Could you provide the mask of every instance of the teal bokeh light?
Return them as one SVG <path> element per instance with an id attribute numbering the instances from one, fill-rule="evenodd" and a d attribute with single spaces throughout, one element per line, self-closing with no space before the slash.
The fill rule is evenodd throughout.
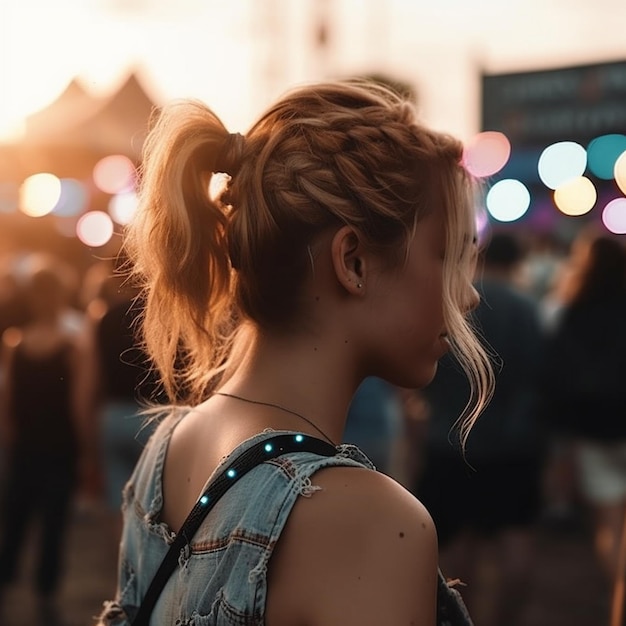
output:
<path id="1" fill-rule="evenodd" d="M 615 163 L 622 153 L 626 151 L 626 135 L 620 134 L 608 134 L 596 138 L 589 143 L 587 150 L 588 169 L 597 177 L 604 180 L 611 180 L 614 176 Z"/>

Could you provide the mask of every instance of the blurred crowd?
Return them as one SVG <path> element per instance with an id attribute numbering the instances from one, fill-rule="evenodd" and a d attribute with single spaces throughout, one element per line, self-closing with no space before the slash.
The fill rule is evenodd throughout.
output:
<path id="1" fill-rule="evenodd" d="M 38 536 L 32 586 L 44 623 L 55 624 L 56 602 L 63 574 L 65 542 L 73 508 L 78 504 L 100 502 L 110 514 L 110 536 L 103 538 L 105 549 L 116 551 L 121 527 L 122 491 L 150 431 L 139 412 L 149 403 L 158 402 L 158 391 L 152 373 L 138 346 L 133 324 L 137 314 L 136 291 L 130 287 L 113 262 L 96 262 L 81 278 L 72 266 L 48 253 L 32 252 L 6 257 L 0 271 L 1 394 L 0 404 L 0 595 L 17 577 L 33 528 Z"/>
<path id="2" fill-rule="evenodd" d="M 533 571 L 533 530 L 538 523 L 585 525 L 606 580 L 607 603 L 624 564 L 619 562 L 626 504 L 626 369 L 626 253 L 624 243 L 589 226 L 568 247 L 547 236 L 530 238 L 508 231 L 490 233 L 481 249 L 475 281 L 482 302 L 473 315 L 474 323 L 495 364 L 496 388 L 492 401 L 468 435 L 455 429 L 471 393 L 461 365 L 451 354 L 443 358 L 434 381 L 424 390 L 397 389 L 377 378 L 367 378 L 356 393 L 349 415 L 344 439 L 361 447 L 379 469 L 395 477 L 425 503 L 437 526 L 443 571 L 466 585 L 468 603 L 478 625 L 518 624 Z M 123 489 L 151 428 L 140 411 L 148 405 L 165 401 L 136 339 L 137 291 L 126 281 L 118 262 L 98 261 L 82 275 L 65 262 L 44 252 L 29 252 L 4 258 L 0 267 L 0 594 L 16 580 L 31 527 L 39 528 L 33 589 L 42 614 L 53 616 L 64 563 L 64 542 L 72 509 L 80 502 L 98 502 L 111 517 L 108 547 L 117 550 Z"/>

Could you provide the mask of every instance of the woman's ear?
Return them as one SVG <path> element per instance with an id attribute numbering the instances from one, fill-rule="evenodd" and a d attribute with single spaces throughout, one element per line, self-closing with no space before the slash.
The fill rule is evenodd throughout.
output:
<path id="1" fill-rule="evenodd" d="M 340 285 L 351 294 L 357 295 L 364 294 L 367 275 L 367 269 L 366 252 L 359 234 L 354 228 L 346 225 L 337 230 L 331 241 L 331 256 L 333 269 Z"/>

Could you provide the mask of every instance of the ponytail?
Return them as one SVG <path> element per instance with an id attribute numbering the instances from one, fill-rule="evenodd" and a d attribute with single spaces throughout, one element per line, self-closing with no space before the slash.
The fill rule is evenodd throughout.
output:
<path id="1" fill-rule="evenodd" d="M 360 231 L 366 242 L 393 266 L 400 264 L 419 220 L 431 210 L 442 210 L 448 235 L 444 276 L 444 311 L 453 346 L 467 372 L 475 393 L 463 419 L 463 439 L 489 397 L 494 384 L 488 359 L 464 315 L 471 264 L 467 235 L 473 233 L 470 181 L 460 166 L 463 145 L 445 135 L 431 131 L 416 122 L 415 113 L 402 99 L 382 88 L 348 83 L 330 83 L 301 88 L 286 95 L 254 124 L 245 137 L 230 135 L 218 117 L 203 104 L 191 101 L 172 105 L 163 110 L 145 144 L 138 216 L 129 228 L 127 245 L 134 272 L 142 281 L 145 308 L 142 328 L 146 350 L 158 369 L 171 401 L 195 404 L 232 374 L 245 356 L 252 331 L 298 332 L 310 313 L 302 291 L 311 272 L 310 243 L 328 228 L 347 223 Z M 219 196 L 212 198 L 209 191 L 212 173 L 224 172 L 233 178 Z"/>
<path id="2" fill-rule="evenodd" d="M 138 212 L 128 230 L 126 245 L 135 275 L 143 288 L 144 306 L 142 337 L 147 351 L 157 368 L 166 392 L 172 401 L 198 399 L 227 356 L 230 347 L 231 313 L 231 273 L 226 236 L 228 217 L 220 204 L 209 197 L 209 184 L 221 155 L 228 146 L 229 133 L 216 115 L 201 103 L 189 101 L 170 105 L 162 111 L 144 143 Z"/>

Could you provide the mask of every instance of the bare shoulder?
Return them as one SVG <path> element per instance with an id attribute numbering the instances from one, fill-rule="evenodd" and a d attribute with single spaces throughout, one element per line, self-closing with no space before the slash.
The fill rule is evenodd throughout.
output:
<path id="1" fill-rule="evenodd" d="M 437 537 L 432 519 L 422 504 L 397 482 L 383 474 L 360 468 L 336 467 L 322 470 L 314 475 L 312 482 L 321 489 L 308 498 L 300 498 L 296 504 L 279 543 L 270 569 L 268 609 L 268 626 L 279 626 L 293 618 L 311 624 L 358 624 L 362 625 L 388 623 L 418 626 L 434 624 L 437 570 Z M 273 600 L 284 593 L 290 595 L 294 603 L 276 602 L 279 614 L 287 609 L 293 611 L 283 623 L 275 613 Z"/>
<path id="2" fill-rule="evenodd" d="M 374 533 L 380 539 L 392 536 L 394 540 L 404 539 L 419 542 L 434 539 L 434 526 L 431 517 L 421 502 L 396 481 L 381 473 L 365 469 L 349 467 L 332 467 L 317 472 L 312 480 L 320 489 L 315 496 L 299 505 L 302 514 L 310 518 L 317 528 L 325 528 L 324 520 L 338 516 L 353 534 L 356 526 L 362 534 Z M 335 520 L 330 526 L 330 530 L 337 530 L 337 524 Z"/>

